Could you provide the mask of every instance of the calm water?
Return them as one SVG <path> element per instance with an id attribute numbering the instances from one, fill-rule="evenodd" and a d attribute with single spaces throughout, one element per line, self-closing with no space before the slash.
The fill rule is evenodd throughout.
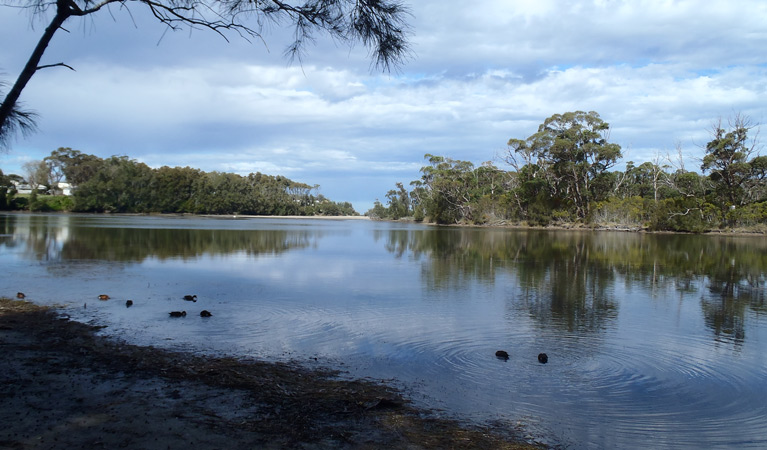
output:
<path id="1" fill-rule="evenodd" d="M 464 418 L 513 428 L 522 424 L 532 437 L 571 448 L 767 448 L 767 239 L 762 237 L 721 237 L 445 228 L 361 221 L 86 216 L 70 215 L 0 215 L 0 295 L 11 296 L 23 290 L 33 302 L 67 304 L 73 317 L 109 325 L 106 332 L 132 342 L 208 352 L 226 352 L 274 360 L 295 360 L 343 369 L 347 376 L 386 380 L 406 390 L 418 404 Z M 185 319 L 169 318 L 171 310 L 187 310 Z M 494 357 L 499 348 L 511 353 L 507 362 Z M 539 352 L 547 352 L 549 364 L 537 363 Z M 181 300 L 184 294 L 197 294 L 197 303 Z M 114 299 L 102 303 L 96 297 L 104 292 Z M 201 309 L 212 311 L 213 318 L 198 317 Z M 136 304 L 126 309 L 127 298 Z"/>

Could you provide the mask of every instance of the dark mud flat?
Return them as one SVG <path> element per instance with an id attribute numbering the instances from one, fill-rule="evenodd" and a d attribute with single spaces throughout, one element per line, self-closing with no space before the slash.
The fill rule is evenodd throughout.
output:
<path id="1" fill-rule="evenodd" d="M 322 448 L 538 448 L 515 440 L 515 430 L 471 427 L 455 421 L 442 419 L 413 407 L 394 389 L 367 381 L 346 381 L 335 378 L 334 373 L 310 370 L 286 364 L 228 358 L 215 358 L 124 344 L 94 334 L 95 327 L 67 320 L 53 311 L 24 301 L 0 300 L 0 449 L 150 448 L 167 449 Z"/>

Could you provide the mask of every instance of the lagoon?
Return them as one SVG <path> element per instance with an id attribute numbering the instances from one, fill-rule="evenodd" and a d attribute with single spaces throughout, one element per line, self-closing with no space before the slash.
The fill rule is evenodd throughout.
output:
<path id="1" fill-rule="evenodd" d="M 766 448 L 767 436 L 767 237 L 743 236 L 652 235 L 635 233 L 443 227 L 374 221 L 213 217 L 4 214 L 0 216 L 0 295 L 12 297 L 21 290 L 35 303 L 67 305 L 67 314 L 78 320 L 105 325 L 104 333 L 129 342 L 206 353 L 222 353 L 336 368 L 346 377 L 379 379 L 399 387 L 418 404 L 455 417 L 510 429 L 520 427 L 541 442 L 575 448 Z M 183 319 L 168 316 L 173 310 L 188 311 Z M 496 349 L 509 352 L 509 360 L 496 358 Z M 182 300 L 186 294 L 197 294 L 197 303 Z M 545 365 L 537 361 L 541 351 L 550 357 Z M 98 294 L 108 294 L 112 299 L 99 302 Z M 199 317 L 204 308 L 214 317 Z"/>

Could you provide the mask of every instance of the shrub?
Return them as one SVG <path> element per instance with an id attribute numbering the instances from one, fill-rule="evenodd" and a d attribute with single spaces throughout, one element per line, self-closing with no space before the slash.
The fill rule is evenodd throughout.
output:
<path id="1" fill-rule="evenodd" d="M 748 227 L 763 224 L 767 224 L 767 202 L 760 202 L 738 207 L 731 208 L 727 212 L 725 216 L 726 221 L 733 226 L 738 227 Z"/>
<path id="2" fill-rule="evenodd" d="M 675 198 L 661 200 L 653 216 L 651 227 L 657 230 L 663 230 L 678 231 L 700 233 L 719 226 L 721 222 L 721 214 L 718 208 L 713 204 L 691 197 L 679 197 Z"/>
<path id="3" fill-rule="evenodd" d="M 589 221 L 593 223 L 606 224 L 615 224 L 640 227 L 651 221 L 653 211 L 655 207 L 654 203 L 650 200 L 637 196 L 621 199 L 614 196 L 606 201 L 598 202 L 593 209 Z"/>
<path id="4" fill-rule="evenodd" d="M 36 200 L 29 202 L 29 211 L 39 211 L 44 212 L 55 211 L 59 212 L 64 211 L 71 211 L 74 206 L 74 202 L 72 198 L 68 196 L 54 196 L 43 195 L 37 196 Z"/>

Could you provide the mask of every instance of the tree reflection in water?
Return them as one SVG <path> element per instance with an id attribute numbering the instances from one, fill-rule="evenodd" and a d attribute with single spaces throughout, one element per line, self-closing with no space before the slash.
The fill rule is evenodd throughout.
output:
<path id="1" fill-rule="evenodd" d="M 542 327 L 555 326 L 568 331 L 598 331 L 606 329 L 617 316 L 620 303 L 615 297 L 614 284 L 623 281 L 627 286 L 638 283 L 653 293 L 668 289 L 701 294 L 701 307 L 705 322 L 716 338 L 738 343 L 745 339 L 746 312 L 766 313 L 767 240 L 753 237 L 650 234 L 610 232 L 517 230 L 447 227 L 424 229 L 396 229 L 377 232 L 376 239 L 385 239 L 385 247 L 398 258 L 407 257 L 420 260 L 425 284 L 431 290 L 458 289 L 468 278 L 493 282 L 499 273 L 510 275 L 517 287 L 511 300 L 513 307 L 524 308 Z"/>
<path id="2" fill-rule="evenodd" d="M 203 255 L 224 255 L 236 253 L 244 253 L 251 256 L 279 254 L 293 249 L 311 246 L 315 240 L 322 236 L 322 232 L 314 230 L 285 230 L 219 229 L 184 227 L 183 221 L 175 228 L 74 226 L 83 216 L 72 215 L 46 216 L 0 216 L 0 229 L 5 237 L 0 244 L 6 247 L 23 245 L 27 254 L 35 259 L 52 261 L 63 260 L 101 260 L 123 262 L 139 262 L 149 258 L 193 258 Z"/>

